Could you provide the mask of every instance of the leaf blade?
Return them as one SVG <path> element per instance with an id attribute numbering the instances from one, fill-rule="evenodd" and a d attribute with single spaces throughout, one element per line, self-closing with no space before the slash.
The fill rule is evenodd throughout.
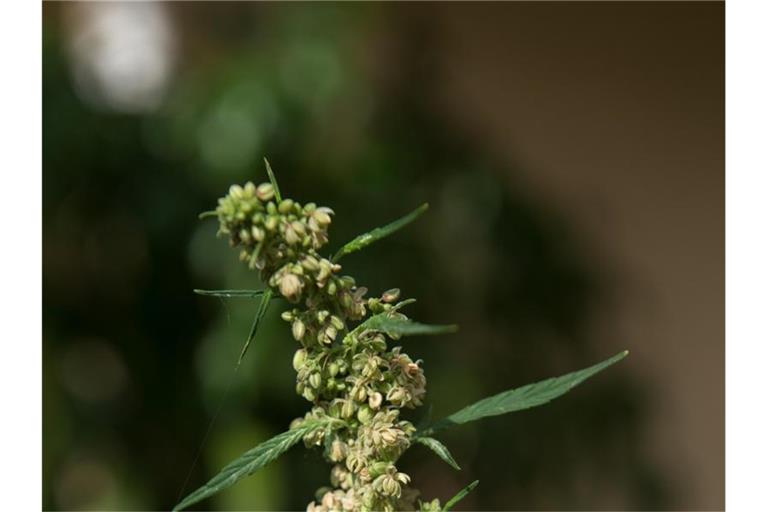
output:
<path id="1" fill-rule="evenodd" d="M 254 338 L 259 325 L 268 308 L 270 302 L 272 298 L 273 293 L 271 289 L 267 289 L 261 296 L 261 301 L 253 322 L 249 335 L 243 347 L 237 364 L 240 365 L 251 343 Z"/>
<path id="2" fill-rule="evenodd" d="M 587 379 L 626 357 L 629 351 L 625 351 L 587 368 L 506 391 L 481 400 L 462 409 L 435 424 L 420 435 L 429 435 L 454 425 L 463 424 L 486 417 L 504 414 L 542 405 L 566 393 Z"/>
<path id="3" fill-rule="evenodd" d="M 269 179 L 273 187 L 275 198 L 278 204 L 282 201 L 280 190 L 276 179 L 272 169 L 266 157 L 265 156 L 264 160 Z"/>
<path id="4" fill-rule="evenodd" d="M 479 484 L 479 480 L 476 480 L 460 491 L 452 498 L 442 507 L 442 511 L 448 511 L 471 492 Z"/>
<path id="5" fill-rule="evenodd" d="M 182 510 L 229 487 L 243 478 L 252 474 L 276 459 L 297 443 L 307 434 L 318 428 L 324 428 L 327 422 L 317 421 L 313 422 L 306 422 L 296 428 L 282 433 L 258 445 L 254 448 L 246 452 L 237 459 L 226 466 L 216 475 L 205 484 L 187 496 L 172 509 L 175 511 Z"/>
<path id="6" fill-rule="evenodd" d="M 193 293 L 204 296 L 209 296 L 223 298 L 256 298 L 264 294 L 265 290 L 232 289 L 215 290 L 194 289 Z"/>
<path id="7" fill-rule="evenodd" d="M 455 460 L 446 446 L 438 440 L 431 437 L 417 437 L 415 441 L 427 447 L 440 457 L 445 462 L 455 469 L 458 470 L 462 470 Z"/>
<path id="8" fill-rule="evenodd" d="M 423 324 L 406 319 L 391 316 L 391 312 L 384 312 L 370 317 L 353 329 L 346 337 L 353 337 L 367 330 L 373 330 L 382 332 L 391 336 L 406 335 L 432 335 L 450 333 L 458 331 L 458 325 L 435 325 Z M 400 304 L 406 304 L 410 301 L 404 301 Z"/>
<path id="9" fill-rule="evenodd" d="M 343 257 L 354 252 L 358 251 L 379 240 L 394 233 L 414 221 L 428 209 L 428 203 L 425 203 L 420 206 L 408 214 L 384 226 L 375 228 L 368 232 L 358 236 L 340 248 L 333 257 L 331 261 L 336 262 Z"/>

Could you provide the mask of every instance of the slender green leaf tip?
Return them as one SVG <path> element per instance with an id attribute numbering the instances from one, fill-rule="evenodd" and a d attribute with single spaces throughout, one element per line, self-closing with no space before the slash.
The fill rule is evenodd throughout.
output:
<path id="1" fill-rule="evenodd" d="M 280 190 L 276 179 L 272 169 L 266 157 L 264 157 L 264 160 L 269 178 L 274 190 L 275 198 L 278 204 L 282 201 Z"/>
<path id="2" fill-rule="evenodd" d="M 419 433 L 420 436 L 428 436 L 436 432 L 455 425 L 467 423 L 486 417 L 499 415 L 539 406 L 563 395 L 584 381 L 617 362 L 629 354 L 626 350 L 606 360 L 587 368 L 558 377 L 552 378 L 506 391 L 479 401 L 460 410 Z"/>
<path id="3" fill-rule="evenodd" d="M 272 289 L 267 289 L 261 296 L 261 301 L 253 322 L 249 335 L 243 347 L 237 363 L 238 367 L 241 363 L 255 335 L 261 320 L 266 313 L 273 294 Z"/>
<path id="4" fill-rule="evenodd" d="M 199 214 L 197 218 L 202 219 L 209 217 L 214 217 L 218 215 L 218 213 L 214 210 L 209 210 L 211 211 L 206 211 Z"/>
<path id="5" fill-rule="evenodd" d="M 260 296 L 264 293 L 264 290 L 231 289 L 227 290 L 212 290 L 194 289 L 193 292 L 198 295 L 225 298 L 256 298 Z"/>
<path id="6" fill-rule="evenodd" d="M 427 437 L 417 437 L 414 441 L 428 447 L 444 461 L 456 470 L 462 470 L 446 446 L 435 438 Z"/>
<path id="7" fill-rule="evenodd" d="M 384 226 L 376 228 L 357 237 L 343 246 L 337 252 L 332 259 L 334 263 L 346 255 L 360 250 L 364 248 L 378 240 L 390 235 L 414 221 L 429 208 L 428 203 L 424 203 L 416 209 L 407 215 Z"/>
<path id="8" fill-rule="evenodd" d="M 448 511 L 471 492 L 471 491 L 475 489 L 479 483 L 479 480 L 476 480 L 463 489 L 447 502 L 442 509 L 442 511 Z"/>

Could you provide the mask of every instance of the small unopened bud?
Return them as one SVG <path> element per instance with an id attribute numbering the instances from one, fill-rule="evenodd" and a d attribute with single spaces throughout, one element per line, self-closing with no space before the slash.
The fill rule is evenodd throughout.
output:
<path id="1" fill-rule="evenodd" d="M 345 418 L 349 418 L 353 415 L 355 410 L 355 406 L 352 400 L 345 400 L 341 410 L 342 416 Z"/>
<path id="2" fill-rule="evenodd" d="M 301 238 L 291 225 L 290 225 L 285 228 L 285 241 L 290 245 L 294 245 L 300 242 Z"/>
<path id="3" fill-rule="evenodd" d="M 303 349 L 300 349 L 295 352 L 293 359 L 293 367 L 295 371 L 299 371 L 304 365 L 307 357 L 307 351 Z"/>
<path id="4" fill-rule="evenodd" d="M 281 314 L 281 318 L 285 321 L 290 322 L 294 320 L 294 315 L 293 311 L 285 311 Z"/>
<path id="5" fill-rule="evenodd" d="M 278 208 L 279 213 L 284 214 L 286 214 L 290 212 L 294 205 L 294 201 L 290 199 L 285 199 L 279 203 Z"/>
<path id="6" fill-rule="evenodd" d="M 332 442 L 330 453 L 330 459 L 335 462 L 338 462 L 345 459 L 347 454 L 347 445 L 343 442 L 337 439 Z"/>
<path id="7" fill-rule="evenodd" d="M 320 374 L 318 373 L 314 373 L 310 376 L 309 381 L 310 385 L 316 389 L 320 387 L 322 383 L 322 379 Z"/>
<path id="8" fill-rule="evenodd" d="M 256 192 L 256 196 L 262 201 L 267 201 L 271 200 L 274 196 L 274 189 L 271 183 L 262 183 L 257 187 Z"/>
<path id="9" fill-rule="evenodd" d="M 335 377 L 339 372 L 339 366 L 334 362 L 335 363 L 331 363 L 328 367 L 328 373 L 333 377 Z"/>
<path id="10" fill-rule="evenodd" d="M 400 290 L 397 288 L 393 288 L 383 293 L 381 299 L 387 303 L 391 303 L 397 301 L 400 295 Z"/>
<path id="11" fill-rule="evenodd" d="M 277 228 L 279 221 L 279 220 L 275 215 L 270 215 L 265 219 L 264 226 L 268 231 L 273 232 Z"/>
<path id="12" fill-rule="evenodd" d="M 328 226 L 331 222 L 331 218 L 328 212 L 328 208 L 317 208 L 312 214 L 312 218 L 317 222 L 319 226 L 323 227 Z"/>
<path id="13" fill-rule="evenodd" d="M 314 391 L 311 387 L 306 387 L 303 392 L 303 397 L 309 401 L 313 401 L 316 399 L 316 395 Z"/>
<path id="14" fill-rule="evenodd" d="M 338 316 L 332 315 L 330 321 L 333 327 L 338 330 L 343 330 L 344 326 L 344 323 Z"/>
<path id="15" fill-rule="evenodd" d="M 243 197 L 243 188 L 239 185 L 232 185 L 229 190 L 229 195 L 235 199 L 239 199 Z"/>
<path id="16" fill-rule="evenodd" d="M 369 395 L 368 400 L 369 407 L 374 410 L 378 410 L 381 405 L 383 397 L 380 392 L 374 392 L 373 394 Z"/>
<path id="17" fill-rule="evenodd" d="M 365 388 L 361 386 L 356 389 L 354 396 L 354 399 L 358 401 L 359 402 L 364 402 L 367 398 L 367 392 Z"/>
<path id="18" fill-rule="evenodd" d="M 297 318 L 292 324 L 292 334 L 295 340 L 301 341 L 304 336 L 306 330 L 305 325 L 301 320 Z"/>
<path id="19" fill-rule="evenodd" d="M 371 421 L 374 415 L 373 411 L 365 404 L 358 409 L 357 416 L 358 421 L 363 424 L 366 424 Z"/>
<path id="20" fill-rule="evenodd" d="M 251 230 L 251 234 L 255 240 L 261 242 L 264 238 L 265 234 L 264 230 L 256 226 L 253 226 Z"/>
<path id="21" fill-rule="evenodd" d="M 294 300 L 301 292 L 302 286 L 301 280 L 294 274 L 289 273 L 284 275 L 280 281 L 279 288 L 280 291 L 283 296 L 290 300 Z"/>

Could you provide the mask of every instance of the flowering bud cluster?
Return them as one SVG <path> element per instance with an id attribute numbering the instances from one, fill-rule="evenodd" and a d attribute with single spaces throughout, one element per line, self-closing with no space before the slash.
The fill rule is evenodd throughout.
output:
<path id="1" fill-rule="evenodd" d="M 341 267 L 317 253 L 327 243 L 333 210 L 310 203 L 303 206 L 290 199 L 277 200 L 272 184 L 247 184 L 242 187 L 235 185 L 219 203 L 217 210 L 221 234 L 228 235 L 232 246 L 241 248 L 241 259 L 260 272 L 263 282 L 293 305 L 281 317 L 290 324 L 292 336 L 300 345 L 293 358 L 293 368 L 297 371 L 296 392 L 314 405 L 311 411 L 291 424 L 293 429 L 308 419 L 334 418 L 343 427 L 312 431 L 303 438 L 307 447 L 322 447 L 324 457 L 333 465 L 330 478 L 331 487 L 318 491 L 318 500 L 309 504 L 308 511 L 325 512 L 333 510 L 358 511 L 414 509 L 418 493 L 408 486 L 411 478 L 394 465 L 410 444 L 415 430 L 411 422 L 400 419 L 400 409 L 420 406 L 426 391 L 426 381 L 419 361 L 414 362 L 400 347 L 388 348 L 388 339 L 396 338 L 375 329 L 350 329 L 350 324 L 364 319 L 368 313 L 405 317 L 399 310 L 399 289 L 390 290 L 375 298 L 366 298 L 367 288 L 358 287 L 353 277 L 340 275 Z"/>

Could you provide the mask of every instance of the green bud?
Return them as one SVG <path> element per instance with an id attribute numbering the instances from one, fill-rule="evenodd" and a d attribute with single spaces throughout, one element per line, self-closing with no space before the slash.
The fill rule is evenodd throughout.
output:
<path id="1" fill-rule="evenodd" d="M 271 183 L 262 183 L 257 187 L 256 191 L 256 195 L 261 201 L 265 202 L 271 200 L 274 196 L 274 189 Z"/>
<path id="2" fill-rule="evenodd" d="M 292 334 L 295 340 L 301 341 L 304 336 L 305 332 L 305 324 L 301 320 L 301 319 L 296 318 L 292 324 Z"/>
<path id="3" fill-rule="evenodd" d="M 401 291 L 397 288 L 393 288 L 383 293 L 381 299 L 386 303 L 392 303 L 398 300 Z"/>
<path id="4" fill-rule="evenodd" d="M 306 387 L 303 392 L 303 397 L 309 401 L 313 401 L 314 402 L 316 400 L 317 396 L 314 391 L 311 387 Z"/>
<path id="5" fill-rule="evenodd" d="M 304 365 L 307 358 L 307 351 L 303 349 L 300 349 L 295 352 L 293 359 L 293 367 L 295 371 L 299 371 Z"/>
<path id="6" fill-rule="evenodd" d="M 251 235 L 248 229 L 241 229 L 239 233 L 239 237 L 242 242 L 246 244 L 250 242 L 251 239 Z"/>
<path id="7" fill-rule="evenodd" d="M 264 230 L 256 226 L 253 226 L 251 230 L 251 234 L 254 239 L 259 242 L 263 240 L 265 236 L 265 234 Z"/>
<path id="8" fill-rule="evenodd" d="M 304 206 L 303 211 L 307 214 L 311 214 L 317 207 L 315 203 L 309 202 L 311 203 L 308 203 Z"/>
<path id="9" fill-rule="evenodd" d="M 317 389 L 321 386 L 322 382 L 322 378 L 320 374 L 316 372 L 311 375 L 309 379 L 309 382 L 311 386 Z"/>
<path id="10" fill-rule="evenodd" d="M 278 206 L 278 209 L 279 213 L 283 214 L 287 214 L 292 210 L 294 205 L 294 201 L 290 199 L 283 199 Z"/>
<path id="11" fill-rule="evenodd" d="M 372 419 L 374 415 L 373 411 L 366 405 L 362 405 L 358 410 L 357 414 L 357 418 L 360 423 L 365 424 L 369 423 Z"/>
<path id="12" fill-rule="evenodd" d="M 319 323 L 323 324 L 330 314 L 330 312 L 326 310 L 321 310 L 317 312 L 317 319 Z"/>
<path id="13" fill-rule="evenodd" d="M 331 363 L 328 367 L 328 372 L 332 377 L 336 377 L 337 374 L 338 376 L 339 370 L 339 366 L 334 362 L 335 363 Z"/>
<path id="14" fill-rule="evenodd" d="M 344 323 L 338 316 L 332 315 L 330 319 L 331 324 L 335 329 L 339 330 L 343 330 L 344 328 Z"/>
<path id="15" fill-rule="evenodd" d="M 232 185 L 229 190 L 229 194 L 232 198 L 237 199 L 239 199 L 243 197 L 243 188 L 239 185 Z"/>
<path id="16" fill-rule="evenodd" d="M 281 317 L 284 321 L 289 322 L 293 321 L 294 317 L 294 312 L 290 310 L 281 313 Z"/>
<path id="17" fill-rule="evenodd" d="M 271 215 L 266 218 L 266 219 L 264 223 L 264 227 L 269 231 L 275 231 L 278 225 L 279 221 L 278 217 L 274 216 L 275 215 Z"/>
<path id="18" fill-rule="evenodd" d="M 327 288 L 327 295 L 332 296 L 336 294 L 337 288 L 336 284 L 334 281 L 330 281 Z"/>
<path id="19" fill-rule="evenodd" d="M 345 418 L 349 418 L 353 416 L 355 410 L 355 406 L 352 400 L 345 400 L 341 410 L 342 416 Z"/>

